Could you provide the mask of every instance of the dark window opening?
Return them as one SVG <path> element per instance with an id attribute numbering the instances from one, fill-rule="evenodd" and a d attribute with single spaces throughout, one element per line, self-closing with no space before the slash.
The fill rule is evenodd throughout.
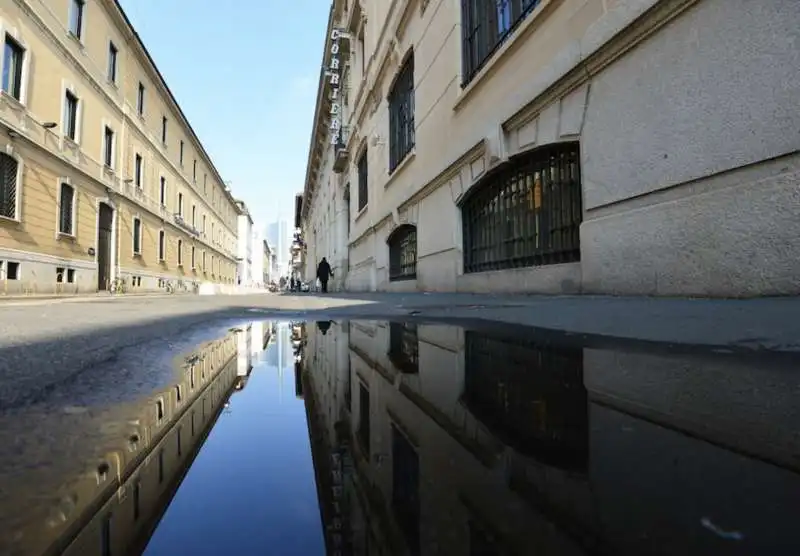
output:
<path id="1" fill-rule="evenodd" d="M 77 96 L 68 90 L 65 94 L 65 99 L 64 130 L 66 137 L 73 141 L 76 141 L 78 130 L 78 120 L 79 100 Z"/>
<path id="2" fill-rule="evenodd" d="M 143 157 L 139 154 L 135 154 L 134 175 L 134 182 L 137 187 L 140 188 L 142 187 L 143 169 Z"/>
<path id="3" fill-rule="evenodd" d="M 415 555 L 420 554 L 420 533 L 419 462 L 419 456 L 412 445 L 396 425 L 392 424 L 391 428 L 392 434 L 392 508 L 400 530 L 405 538 L 410 554 Z"/>
<path id="4" fill-rule="evenodd" d="M 140 254 L 142 249 L 141 243 L 142 235 L 141 221 L 138 217 L 133 220 L 133 250 L 134 254 Z"/>
<path id="5" fill-rule="evenodd" d="M 540 4 L 540 0 L 462 0 L 462 86 L 467 85 L 497 50 L 511 35 L 519 24 Z"/>
<path id="6" fill-rule="evenodd" d="M 581 186 L 578 143 L 568 143 L 548 147 L 516 158 L 478 184 L 462 205 L 464 273 L 469 273 L 575 262 L 580 260 L 580 245 L 579 230 L 582 219 Z"/>
<path id="7" fill-rule="evenodd" d="M 17 213 L 18 179 L 19 167 L 19 163 L 11 156 L 4 153 L 0 153 L 0 217 L 12 219 L 17 219 Z"/>
<path id="8" fill-rule="evenodd" d="M 59 232 L 68 235 L 74 235 L 74 220 L 73 222 L 75 192 L 74 188 L 66 183 L 62 183 L 60 193 L 59 216 Z"/>
<path id="9" fill-rule="evenodd" d="M 117 77 L 117 68 L 118 50 L 114 43 L 110 41 L 109 45 L 108 62 L 108 80 L 115 84 Z"/>
<path id="10" fill-rule="evenodd" d="M 412 52 L 400 70 L 388 98 L 389 106 L 390 128 L 389 140 L 390 144 L 390 152 L 389 173 L 392 173 L 411 151 L 415 144 L 415 130 L 414 107 L 415 103 L 414 90 L 414 57 Z"/>
<path id="11" fill-rule="evenodd" d="M 366 148 L 358 160 L 357 164 L 358 180 L 358 212 L 368 205 L 368 174 L 367 151 Z"/>
<path id="12" fill-rule="evenodd" d="M 145 86 L 140 82 L 138 86 L 137 101 L 137 112 L 139 116 L 143 116 L 144 112 L 145 104 Z"/>
<path id="13" fill-rule="evenodd" d="M 6 35 L 5 40 L 2 79 L 2 90 L 18 101 L 22 101 L 22 88 L 23 66 L 25 50 L 18 42 L 8 35 Z"/>
<path id="14" fill-rule="evenodd" d="M 70 31 L 76 38 L 81 39 L 83 30 L 85 4 L 85 0 L 73 0 L 70 21 Z"/>
<path id="15" fill-rule="evenodd" d="M 106 167 L 110 168 L 114 168 L 114 131 L 110 127 L 106 126 L 104 130 L 104 163 Z"/>
<path id="16" fill-rule="evenodd" d="M 392 362 L 401 372 L 408 373 L 417 373 L 419 369 L 419 354 L 417 325 L 409 323 L 396 323 L 392 322 L 389 329 L 390 343 L 388 354 L 389 358 Z"/>
<path id="17" fill-rule="evenodd" d="M 411 225 L 402 225 L 392 232 L 388 240 L 390 269 L 389 267 L 389 277 L 390 281 L 395 281 L 412 279 L 416 279 L 417 251 L 417 230 L 415 226 Z"/>
<path id="18" fill-rule="evenodd" d="M 359 399 L 359 423 L 358 436 L 363 452 L 368 459 L 371 453 L 370 448 L 370 398 L 369 391 L 364 384 L 360 384 Z"/>

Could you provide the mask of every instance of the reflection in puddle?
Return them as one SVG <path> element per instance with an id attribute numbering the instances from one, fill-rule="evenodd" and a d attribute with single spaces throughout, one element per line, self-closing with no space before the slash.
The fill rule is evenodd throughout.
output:
<path id="1" fill-rule="evenodd" d="M 752 360 L 731 355 L 631 352 L 583 346 L 564 336 L 519 329 L 514 333 L 429 324 L 325 321 L 302 323 L 241 323 L 182 356 L 174 380 L 139 402 L 89 406 L 64 404 L 57 414 L 42 408 L 0 415 L 0 434 L 7 451 L 0 460 L 0 554 L 123 554 L 321 554 L 357 554 L 631 554 L 795 554 L 800 546 L 794 523 L 800 492 L 800 409 L 795 362 Z M 33 421 L 38 426 L 27 434 L 18 432 Z"/>
<path id="2" fill-rule="evenodd" d="M 707 356 L 619 352 L 542 339 L 523 329 L 517 334 L 464 330 L 449 325 L 359 322 L 303 327 L 298 366 L 309 415 L 320 503 L 326 526 L 329 554 L 766 554 L 795 554 L 800 543 L 793 522 L 800 494 L 797 459 L 798 381 L 790 366 Z"/>

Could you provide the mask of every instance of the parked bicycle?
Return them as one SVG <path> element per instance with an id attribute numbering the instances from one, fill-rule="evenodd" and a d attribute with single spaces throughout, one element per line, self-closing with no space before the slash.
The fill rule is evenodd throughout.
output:
<path id="1" fill-rule="evenodd" d="M 166 292 L 170 294 L 174 294 L 175 290 L 175 287 L 171 281 L 168 281 L 165 286 Z"/>
<path id="2" fill-rule="evenodd" d="M 124 278 L 118 277 L 112 281 L 110 288 L 110 293 L 117 294 L 126 293 L 126 282 Z"/>

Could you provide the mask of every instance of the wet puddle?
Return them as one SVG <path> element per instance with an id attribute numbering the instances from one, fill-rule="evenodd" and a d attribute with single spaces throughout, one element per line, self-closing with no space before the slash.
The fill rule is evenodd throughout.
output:
<path id="1" fill-rule="evenodd" d="M 266 322 L 238 323 L 173 341 L 158 363 L 144 363 L 155 348 L 131 349 L 123 370 L 113 371 L 111 361 L 61 389 L 42 393 L 30 404 L 0 410 L 0 554 L 124 555 L 399 554 L 483 555 L 576 554 L 800 554 L 795 522 L 800 504 L 800 379 L 795 358 L 736 353 L 684 352 L 669 347 L 590 345 L 576 337 L 515 327 L 465 328 L 450 324 L 371 321 L 323 321 L 306 323 Z M 103 388 L 121 390 L 110 396 L 98 395 Z"/>

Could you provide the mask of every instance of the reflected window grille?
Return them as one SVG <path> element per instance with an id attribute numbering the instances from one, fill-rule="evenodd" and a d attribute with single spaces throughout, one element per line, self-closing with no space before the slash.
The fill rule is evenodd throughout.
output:
<path id="1" fill-rule="evenodd" d="M 388 354 L 389 358 L 399 371 L 406 373 L 417 373 L 419 368 L 419 347 L 417 325 L 408 323 L 390 323 L 389 328 L 390 342 Z"/>
<path id="2" fill-rule="evenodd" d="M 542 0 L 462 0 L 462 86 L 468 84 L 503 43 L 508 39 L 523 20 L 532 13 Z"/>
<path id="3" fill-rule="evenodd" d="M 395 230 L 388 239 L 389 255 L 389 277 L 390 281 L 408 280 L 416 278 L 417 253 L 417 230 L 415 226 L 411 225 L 402 225 Z"/>
<path id="4" fill-rule="evenodd" d="M 414 91 L 414 58 L 413 53 L 407 59 L 400 70 L 388 97 L 390 125 L 390 133 L 389 140 L 390 154 L 389 173 L 392 173 L 411 151 L 415 144 Z"/>
<path id="5" fill-rule="evenodd" d="M 582 218 L 581 186 L 578 143 L 567 143 L 547 147 L 516 158 L 475 186 L 462 205 L 464 273 L 469 273 L 575 262 L 580 260 L 580 245 L 579 230 Z"/>
<path id="6" fill-rule="evenodd" d="M 530 340 L 505 337 L 501 338 L 468 330 L 465 336 L 465 375 L 462 399 L 471 412 L 499 439 L 519 453 L 557 467 L 585 472 L 588 465 L 588 396 L 583 383 L 583 351 L 581 347 L 541 346 Z"/>

